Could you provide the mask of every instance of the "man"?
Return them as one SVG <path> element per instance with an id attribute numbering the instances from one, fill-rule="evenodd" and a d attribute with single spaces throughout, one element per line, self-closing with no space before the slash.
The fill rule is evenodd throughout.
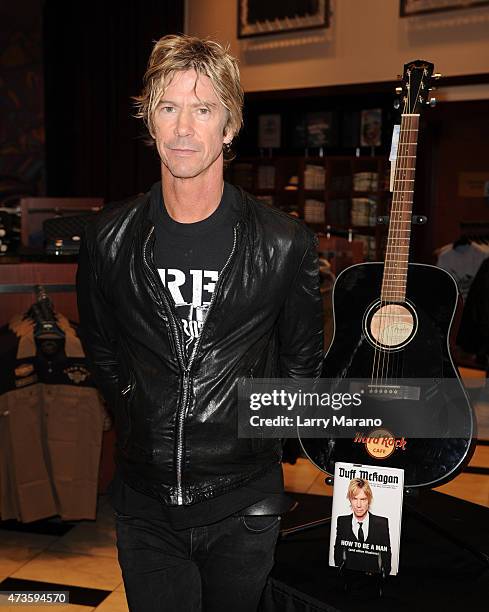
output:
<path id="1" fill-rule="evenodd" d="M 223 156 L 242 125 L 242 96 L 237 63 L 218 43 L 185 36 L 166 36 L 157 42 L 151 54 L 139 103 L 139 116 L 144 119 L 161 160 L 161 179 L 148 193 L 117 208 L 107 209 L 88 227 L 80 255 L 78 278 L 79 308 L 87 352 L 100 388 L 114 412 L 117 435 L 117 473 L 112 486 L 112 502 L 116 509 L 117 545 L 129 607 L 134 612 L 194 610 L 248 612 L 255 610 L 272 564 L 281 513 L 284 509 L 280 440 L 237 438 L 237 385 L 244 377 L 318 377 L 322 358 L 322 317 L 315 238 L 300 222 L 259 202 L 223 180 Z"/>
<path id="2" fill-rule="evenodd" d="M 369 510 L 374 495 L 367 480 L 356 478 L 350 481 L 347 494 L 352 510 L 352 514 L 338 517 L 335 546 L 334 550 L 335 564 L 340 567 L 345 561 L 345 566 L 349 568 L 375 572 L 384 571 L 385 575 L 389 575 L 391 570 L 391 552 L 388 519 L 384 517 L 373 515 Z M 358 543 L 363 546 L 348 547 L 341 543 L 343 541 Z"/>

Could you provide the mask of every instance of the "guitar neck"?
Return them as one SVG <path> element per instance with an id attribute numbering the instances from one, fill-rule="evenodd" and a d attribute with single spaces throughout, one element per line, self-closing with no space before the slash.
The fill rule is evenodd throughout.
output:
<path id="1" fill-rule="evenodd" d="M 399 303 L 405 301 L 411 229 L 417 144 L 418 142 L 419 114 L 402 114 L 400 133 L 394 179 L 394 186 L 391 210 L 381 294 L 381 301 Z"/>

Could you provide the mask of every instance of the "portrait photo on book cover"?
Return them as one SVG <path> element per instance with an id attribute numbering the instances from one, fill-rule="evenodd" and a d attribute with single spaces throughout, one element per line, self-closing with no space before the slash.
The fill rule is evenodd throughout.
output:
<path id="1" fill-rule="evenodd" d="M 343 470 L 342 474 L 350 478 L 335 476 L 335 483 L 330 550 L 330 565 L 366 572 L 390 574 L 397 574 L 398 569 L 402 491 L 394 486 L 386 486 L 383 480 L 375 481 L 370 477 L 371 473 L 364 465 L 362 470 L 355 469 Z"/>

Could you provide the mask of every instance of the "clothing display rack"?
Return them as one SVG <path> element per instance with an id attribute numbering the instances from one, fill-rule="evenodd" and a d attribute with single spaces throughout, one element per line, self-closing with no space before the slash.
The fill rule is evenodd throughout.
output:
<path id="1" fill-rule="evenodd" d="M 46 284 L 40 283 L 38 284 L 8 284 L 0 285 L 0 294 L 29 293 L 34 293 L 37 287 L 41 286 L 49 293 L 55 293 L 72 292 L 76 290 L 76 285 L 72 284 Z"/>

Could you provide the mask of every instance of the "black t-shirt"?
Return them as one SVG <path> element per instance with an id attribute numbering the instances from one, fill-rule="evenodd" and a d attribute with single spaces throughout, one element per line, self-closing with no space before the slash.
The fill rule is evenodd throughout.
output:
<path id="1" fill-rule="evenodd" d="M 155 228 L 154 261 L 163 283 L 172 295 L 177 313 L 181 320 L 186 339 L 187 358 L 191 355 L 206 316 L 218 278 L 231 252 L 233 243 L 233 228 L 237 221 L 233 199 L 240 197 L 235 187 L 225 183 L 221 203 L 214 213 L 202 221 L 186 224 L 174 221 L 169 215 L 163 203 L 160 181 L 151 188 L 151 215 Z M 157 518 L 169 521 L 176 530 L 210 524 L 240 511 L 262 500 L 283 493 L 283 478 L 281 465 L 277 464 L 263 476 L 248 484 L 218 497 L 189 506 L 164 506 L 156 499 L 133 489 L 124 483 L 117 472 L 109 490 L 111 501 L 115 509 L 122 513 L 150 519 Z"/>
<path id="2" fill-rule="evenodd" d="M 233 243 L 233 228 L 237 220 L 232 200 L 236 197 L 235 189 L 226 183 L 220 204 L 216 210 L 204 220 L 193 223 L 178 223 L 171 218 L 163 204 L 161 192 L 161 182 L 153 186 L 151 194 L 152 219 L 155 225 L 155 234 L 154 261 L 163 284 L 170 292 L 184 331 L 187 356 L 190 356 L 204 322 L 218 278 L 231 252 Z"/>

